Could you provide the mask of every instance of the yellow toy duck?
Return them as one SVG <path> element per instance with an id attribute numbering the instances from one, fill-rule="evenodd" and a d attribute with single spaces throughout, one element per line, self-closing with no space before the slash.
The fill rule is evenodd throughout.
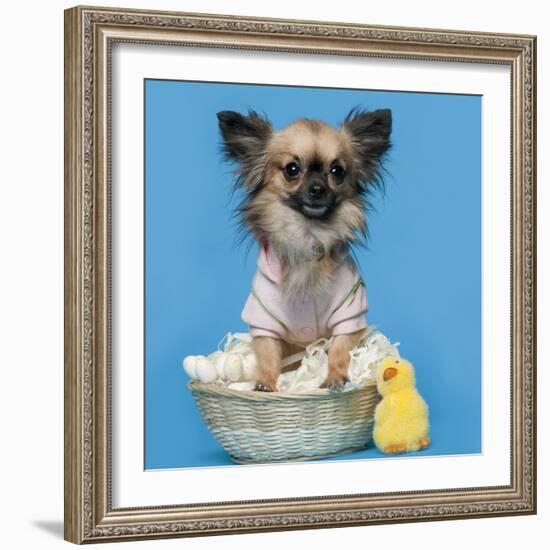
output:
<path id="1" fill-rule="evenodd" d="M 389 357 L 380 362 L 377 381 L 377 388 L 383 399 L 377 406 L 375 412 L 375 425 L 373 435 L 374 442 L 379 450 L 385 453 L 394 454 L 417 451 L 425 448 L 430 444 L 429 433 L 428 406 L 418 392 L 416 388 L 414 370 L 411 364 L 402 358 Z"/>

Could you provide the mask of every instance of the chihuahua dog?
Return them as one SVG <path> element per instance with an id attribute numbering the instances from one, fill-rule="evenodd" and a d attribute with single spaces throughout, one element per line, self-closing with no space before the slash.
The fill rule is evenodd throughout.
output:
<path id="1" fill-rule="evenodd" d="M 369 111 L 354 108 L 336 129 L 321 120 L 298 119 L 282 130 L 274 130 L 268 119 L 253 111 L 243 114 L 231 110 L 217 113 L 226 159 L 236 165 L 236 185 L 243 193 L 244 199 L 238 210 L 242 224 L 259 243 L 258 267 L 242 316 L 250 328 L 259 369 L 256 391 L 274 391 L 285 357 L 320 338 L 334 337 L 328 352 L 328 376 L 321 386 L 334 390 L 341 389 L 346 382 L 351 350 L 359 343 L 365 333 L 367 302 L 364 286 L 350 252 L 350 247 L 365 238 L 367 229 L 365 215 L 369 191 L 382 181 L 382 162 L 390 146 L 391 110 Z"/>

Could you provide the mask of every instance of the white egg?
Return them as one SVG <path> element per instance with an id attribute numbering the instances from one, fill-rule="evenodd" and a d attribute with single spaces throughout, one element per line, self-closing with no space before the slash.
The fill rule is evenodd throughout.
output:
<path id="1" fill-rule="evenodd" d="M 236 382 L 242 380 L 243 370 L 242 360 L 240 355 L 235 353 L 227 353 L 224 363 L 224 370 L 225 378 L 232 382 Z"/>
<path id="2" fill-rule="evenodd" d="M 183 368 L 190 378 L 197 378 L 196 369 L 196 361 L 197 357 L 192 355 L 184 358 L 183 363 Z"/>
<path id="3" fill-rule="evenodd" d="M 199 380 L 204 383 L 212 383 L 217 377 L 216 368 L 208 358 L 204 356 L 197 356 L 196 361 L 196 374 Z"/>
<path id="4" fill-rule="evenodd" d="M 243 357 L 243 376 L 244 380 L 249 381 L 253 381 L 257 380 L 258 370 L 257 363 L 257 359 L 255 353 L 249 353 Z"/>
<path id="5" fill-rule="evenodd" d="M 227 353 L 222 352 L 216 352 L 208 357 L 214 365 L 216 369 L 217 376 L 222 379 L 226 379 L 225 378 L 224 366 Z"/>

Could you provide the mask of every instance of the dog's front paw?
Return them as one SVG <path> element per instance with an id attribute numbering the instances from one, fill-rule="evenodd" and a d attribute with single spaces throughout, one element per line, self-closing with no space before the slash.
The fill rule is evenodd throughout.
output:
<path id="1" fill-rule="evenodd" d="M 257 382 L 254 388 L 254 391 L 271 392 L 275 391 L 274 390 L 269 384 L 262 382 Z"/>
<path id="2" fill-rule="evenodd" d="M 347 376 L 331 375 L 329 374 L 324 382 L 322 383 L 321 388 L 325 388 L 334 391 L 341 391 L 345 385 L 348 381 Z"/>

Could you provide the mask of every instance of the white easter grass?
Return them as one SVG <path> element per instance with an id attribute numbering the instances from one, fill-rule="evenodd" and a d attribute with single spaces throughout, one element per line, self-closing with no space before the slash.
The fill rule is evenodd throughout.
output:
<path id="1" fill-rule="evenodd" d="M 248 333 L 228 333 L 218 345 L 218 349 L 208 355 L 188 356 L 183 360 L 183 368 L 190 378 L 199 380 L 204 383 L 223 385 L 231 389 L 248 391 L 253 390 L 257 379 L 258 367 L 255 355 L 252 348 L 252 336 Z M 333 340 L 322 338 L 312 343 L 302 352 L 283 359 L 283 367 L 300 360 L 300 365 L 295 369 L 280 374 L 276 384 L 277 392 L 306 393 L 317 390 L 326 378 L 328 370 L 328 350 Z M 348 369 L 348 381 L 343 388 L 343 392 L 358 387 L 369 381 L 375 380 L 377 367 L 380 361 L 387 357 L 399 357 L 398 343 L 391 343 L 388 338 L 374 327 L 370 325 L 361 341 L 350 353 L 350 363 Z"/>

